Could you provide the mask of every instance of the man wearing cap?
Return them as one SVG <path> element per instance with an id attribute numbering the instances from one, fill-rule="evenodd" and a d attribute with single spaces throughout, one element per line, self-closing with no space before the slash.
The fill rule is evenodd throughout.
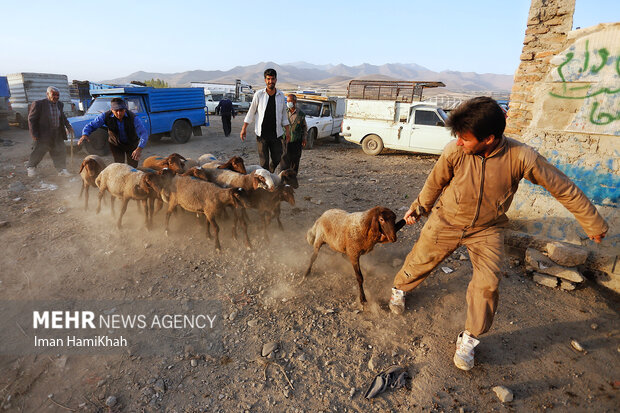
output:
<path id="1" fill-rule="evenodd" d="M 63 103 L 59 101 L 60 93 L 56 87 L 51 86 L 47 88 L 47 98 L 36 101 L 33 103 L 28 116 L 29 130 L 34 141 L 32 151 L 27 166 L 27 172 L 29 177 L 36 176 L 36 167 L 40 162 L 45 154 L 49 152 L 54 164 L 60 176 L 71 176 L 66 169 L 66 149 L 63 141 L 67 139 L 67 131 L 73 134 L 73 130 L 63 111 Z"/>
<path id="2" fill-rule="evenodd" d="M 78 142 L 78 146 L 82 144 L 92 132 L 101 127 L 106 126 L 108 131 L 108 140 L 115 163 L 121 163 L 126 162 L 129 166 L 137 167 L 142 151 L 148 140 L 148 134 L 140 119 L 131 111 L 127 109 L 125 102 L 120 98 L 113 98 L 111 102 L 111 110 L 101 114 L 83 128 L 82 136 Z"/>

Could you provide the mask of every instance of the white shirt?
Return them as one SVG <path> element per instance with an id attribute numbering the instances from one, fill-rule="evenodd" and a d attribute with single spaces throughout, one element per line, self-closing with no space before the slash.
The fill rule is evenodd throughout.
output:
<path id="1" fill-rule="evenodd" d="M 256 114 L 259 113 L 255 123 L 255 134 L 261 137 L 263 119 L 269 98 L 265 88 L 256 92 L 253 97 L 252 102 L 244 120 L 244 122 L 249 124 L 254 121 Z M 284 134 L 284 126 L 290 125 L 287 114 L 286 99 L 284 95 L 280 90 L 276 90 L 275 99 L 276 111 L 276 133 L 278 138 Z"/>

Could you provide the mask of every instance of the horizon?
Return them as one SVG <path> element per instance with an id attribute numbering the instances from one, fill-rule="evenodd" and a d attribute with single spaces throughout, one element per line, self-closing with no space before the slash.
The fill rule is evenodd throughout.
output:
<path id="1" fill-rule="evenodd" d="M 276 1 L 268 7 L 246 1 L 236 2 L 234 10 L 227 5 L 188 0 L 172 4 L 159 0 L 148 3 L 122 4 L 122 14 L 133 17 L 98 26 L 101 5 L 66 2 L 63 7 L 40 0 L 35 0 L 25 5 L 12 6 L 11 16 L 29 16 L 14 18 L 6 23 L 5 34 L 0 40 L 0 75 L 23 72 L 55 73 L 66 74 L 70 79 L 106 80 L 125 77 L 136 72 L 171 74 L 198 70 L 223 72 L 270 61 L 282 66 L 302 62 L 317 66 L 342 65 L 354 67 L 366 64 L 377 66 L 389 64 L 417 65 L 435 72 L 453 71 L 466 73 L 512 75 L 518 67 L 530 4 L 527 0 L 503 3 L 500 8 L 495 1 L 483 0 L 470 4 L 453 1 L 429 4 L 418 1 L 396 0 L 389 9 L 377 9 L 376 3 L 366 0 L 355 2 L 355 17 L 348 2 L 336 3 L 320 0 L 311 7 Z M 587 27 L 607 22 L 606 17 L 620 15 L 620 5 L 610 0 L 577 0 L 572 28 Z M 78 29 L 71 28 L 70 21 L 80 22 Z M 113 51 L 111 60 L 104 56 L 107 50 Z M 276 25 L 263 22 L 282 22 L 280 31 Z M 50 30 L 60 36 L 49 36 Z M 91 25 L 83 24 L 85 17 Z"/>

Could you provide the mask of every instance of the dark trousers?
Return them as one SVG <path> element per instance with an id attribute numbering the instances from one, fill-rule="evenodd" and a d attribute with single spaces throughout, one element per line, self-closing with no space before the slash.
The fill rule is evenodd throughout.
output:
<path id="1" fill-rule="evenodd" d="M 285 150 L 280 163 L 280 169 L 283 170 L 291 168 L 298 172 L 299 165 L 302 152 L 302 139 L 297 141 L 291 142 L 285 145 Z"/>
<path id="2" fill-rule="evenodd" d="M 125 145 L 119 146 L 109 143 L 111 152 L 113 156 L 115 163 L 126 163 L 131 166 L 135 168 L 138 166 L 138 161 L 134 160 L 131 156 L 132 152 L 136 149 Z"/>
<path id="3" fill-rule="evenodd" d="M 227 138 L 230 135 L 231 131 L 231 114 L 229 113 L 227 114 L 222 114 L 221 117 L 224 133 Z"/>
<path id="4" fill-rule="evenodd" d="M 283 140 L 280 138 L 273 138 L 267 139 L 257 136 L 257 146 L 259 157 L 259 163 L 261 167 L 270 171 L 270 172 L 274 172 L 276 167 L 280 164 L 283 151 Z M 270 160 L 270 155 L 271 157 L 271 163 Z"/>
<path id="5" fill-rule="evenodd" d="M 36 167 L 40 162 L 46 153 L 49 152 L 55 168 L 59 171 L 66 168 L 66 150 L 63 139 L 59 136 L 54 139 L 49 139 L 41 140 L 41 139 L 34 141 L 28 164 L 28 167 Z"/>

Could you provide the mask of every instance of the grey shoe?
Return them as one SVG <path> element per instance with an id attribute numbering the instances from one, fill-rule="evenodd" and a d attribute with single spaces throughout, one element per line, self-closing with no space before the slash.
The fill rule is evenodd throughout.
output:
<path id="1" fill-rule="evenodd" d="M 27 173 L 28 177 L 36 177 L 36 168 L 34 167 L 28 167 L 27 169 Z"/>
<path id="2" fill-rule="evenodd" d="M 69 177 L 73 175 L 66 170 L 68 169 L 62 169 L 62 170 L 58 172 L 58 176 Z"/>

